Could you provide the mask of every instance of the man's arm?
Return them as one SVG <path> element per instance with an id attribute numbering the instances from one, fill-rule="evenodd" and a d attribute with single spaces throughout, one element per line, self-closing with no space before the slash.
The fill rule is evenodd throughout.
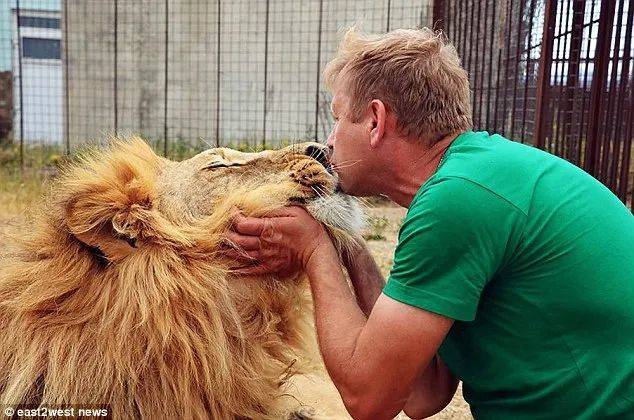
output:
<path id="1" fill-rule="evenodd" d="M 368 317 L 385 284 L 385 280 L 363 240 L 359 238 L 354 247 L 345 251 L 343 255 L 343 263 L 348 273 L 349 277 L 354 289 L 358 304 L 362 312 Z"/>
<path id="2" fill-rule="evenodd" d="M 423 374 L 418 377 L 412 387 L 412 391 L 403 409 L 408 416 L 414 419 L 420 419 L 428 417 L 437 413 L 444 409 L 451 401 L 456 391 L 458 384 L 458 380 L 450 371 L 438 355 L 436 355 Z"/>
<path id="3" fill-rule="evenodd" d="M 313 296 L 318 339 L 326 367 L 351 414 L 358 419 L 372 419 L 391 418 L 414 400 L 418 401 L 419 412 L 429 415 L 438 411 L 439 388 L 435 381 L 422 374 L 437 371 L 427 369 L 454 320 L 394 300 L 382 294 L 377 298 L 368 319 L 360 308 L 342 271 L 338 255 L 324 228 L 301 208 L 285 208 L 263 219 L 235 217 L 235 233 L 228 234 L 229 240 L 244 249 L 250 258 L 261 262 L 238 271 L 246 274 L 274 273 L 288 265 L 290 261 L 298 261 L 309 277 Z M 425 389 L 420 389 L 417 396 L 409 397 L 417 378 Z M 370 292 L 365 299 L 369 302 L 373 299 Z M 371 261 L 369 254 L 360 260 Z M 366 266 L 358 271 L 373 271 Z M 382 284 L 383 280 L 375 280 L 374 284 Z M 431 407 L 436 411 L 425 411 Z"/>
<path id="4" fill-rule="evenodd" d="M 391 418 L 404 408 L 418 417 L 434 414 L 447 399 L 446 394 L 437 402 L 437 396 L 441 394 L 434 379 L 438 369 L 434 366 L 428 368 L 452 324 L 452 320 L 396 301 L 384 295 L 380 295 L 368 319 L 360 309 L 348 287 L 338 262 L 336 251 L 332 246 L 315 251 L 306 267 L 310 280 L 315 307 L 315 317 L 319 343 L 327 370 L 338 389 L 349 412 L 357 419 L 372 419 Z M 415 394 L 410 397 L 414 385 L 425 386 Z"/>
<path id="5" fill-rule="evenodd" d="M 424 418 L 441 411 L 452 399 L 457 388 L 458 381 L 437 354 L 423 374 L 416 378 L 411 392 L 403 409 L 410 418 Z M 344 254 L 343 262 L 355 291 L 356 299 L 360 308 L 367 317 L 371 312 L 385 284 L 385 280 L 369 250 L 360 239 L 358 245 Z"/>

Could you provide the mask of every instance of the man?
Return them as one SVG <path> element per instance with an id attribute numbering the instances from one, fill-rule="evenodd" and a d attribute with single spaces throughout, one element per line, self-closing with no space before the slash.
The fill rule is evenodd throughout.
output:
<path id="1" fill-rule="evenodd" d="M 634 418 L 634 217 L 610 191 L 579 168 L 544 152 L 485 132 L 472 133 L 468 79 L 453 48 L 430 30 L 398 30 L 384 35 L 362 36 L 351 28 L 325 71 L 327 85 L 333 90 L 332 109 L 336 122 L 328 141 L 332 162 L 344 191 L 359 196 L 384 194 L 409 210 L 400 231 L 392 269 L 386 285 L 366 248 L 361 248 L 343 261 L 356 291 L 356 297 L 349 290 L 336 251 L 323 228 L 302 209 L 293 206 L 262 220 L 238 216 L 230 238 L 261 263 L 244 271 L 249 273 L 278 272 L 300 267 L 308 274 L 314 299 L 317 334 L 325 365 L 350 414 L 357 419 L 390 419 L 402 410 L 414 419 L 429 416 L 443 409 L 454 395 L 458 379 L 463 381 L 464 396 L 476 418 L 507 419 L 565 418 Z"/>

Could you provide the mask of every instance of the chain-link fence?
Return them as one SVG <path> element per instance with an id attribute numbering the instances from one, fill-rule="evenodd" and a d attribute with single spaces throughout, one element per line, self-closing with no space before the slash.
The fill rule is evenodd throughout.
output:
<path id="1" fill-rule="evenodd" d="M 0 142 L 9 143 L 21 161 L 42 152 L 62 154 L 112 134 L 145 136 L 163 155 L 178 158 L 210 146 L 226 145 L 250 149 L 273 147 L 301 140 L 324 140 L 332 124 L 329 109 L 330 97 L 324 88 L 321 71 L 336 49 L 342 29 L 357 21 L 367 32 L 383 32 L 400 27 L 432 26 L 442 28 L 456 47 L 470 75 L 475 128 L 503 134 L 514 140 L 532 143 L 578 164 L 610 187 L 623 201 L 628 201 L 634 181 L 632 171 L 632 95 L 632 38 L 633 0 L 297 0 L 214 0 L 0 0 Z"/>
<path id="2" fill-rule="evenodd" d="M 3 53 L 2 70 L 12 75 L 14 95 L 6 95 L 13 117 L 4 124 L 12 127 L 12 141 L 25 147 L 47 145 L 68 152 L 87 141 L 103 139 L 110 134 L 138 134 L 153 142 L 166 156 L 185 148 L 230 145 L 236 147 L 267 147 L 300 140 L 324 139 L 331 127 L 329 97 L 323 86 L 320 73 L 336 48 L 341 29 L 357 21 L 368 31 L 383 32 L 392 28 L 422 26 L 428 24 L 428 1 L 385 0 L 381 1 L 285 0 L 235 1 L 137 0 L 38 0 L 1 0 L 0 42 Z"/>

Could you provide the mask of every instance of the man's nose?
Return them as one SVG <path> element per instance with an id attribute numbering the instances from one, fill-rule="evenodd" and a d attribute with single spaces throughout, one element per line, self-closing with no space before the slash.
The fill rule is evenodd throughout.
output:
<path id="1" fill-rule="evenodd" d="M 327 139 L 327 140 L 326 144 L 329 149 L 332 150 L 334 146 L 334 131 L 335 130 L 331 131 Z"/>

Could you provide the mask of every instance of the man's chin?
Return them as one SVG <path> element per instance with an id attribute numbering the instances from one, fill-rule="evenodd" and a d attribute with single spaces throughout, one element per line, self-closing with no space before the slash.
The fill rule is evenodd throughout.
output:
<path id="1" fill-rule="evenodd" d="M 335 189 L 335 193 L 342 194 L 351 195 L 342 183 L 338 182 L 336 185 Z"/>
<path id="2" fill-rule="evenodd" d="M 353 187 L 355 186 L 348 185 L 344 182 L 339 181 L 335 187 L 335 191 L 338 193 L 342 193 L 347 195 L 360 197 L 364 196 L 363 192 L 361 191 L 357 191 L 359 190 Z"/>
<path id="3" fill-rule="evenodd" d="M 337 183 L 336 181 L 335 192 L 338 193 L 342 193 L 346 194 L 351 195 L 350 190 L 346 184 L 342 179 L 341 175 L 337 174 L 336 177 Z"/>

